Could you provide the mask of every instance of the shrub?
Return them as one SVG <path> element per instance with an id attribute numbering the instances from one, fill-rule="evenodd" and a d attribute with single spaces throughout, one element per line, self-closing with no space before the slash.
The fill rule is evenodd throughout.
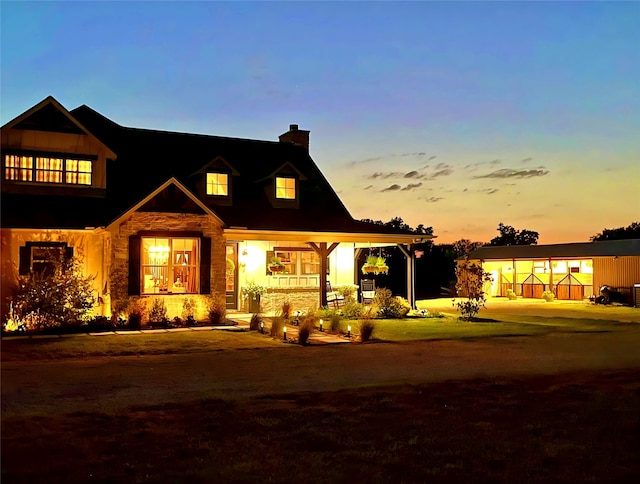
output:
<path id="1" fill-rule="evenodd" d="M 509 289 L 507 291 L 507 298 L 510 300 L 515 300 L 517 299 L 517 295 L 516 294 L 513 290 Z"/>
<path id="2" fill-rule="evenodd" d="M 270 331 L 270 336 L 276 338 L 282 338 L 283 334 L 284 321 L 282 317 L 276 315 L 272 320 Z"/>
<path id="3" fill-rule="evenodd" d="M 163 299 L 161 298 L 153 298 L 151 304 L 149 311 L 149 322 L 151 326 L 167 326 L 168 321 L 167 314 L 167 308 Z"/>
<path id="4" fill-rule="evenodd" d="M 546 302 L 553 302 L 555 298 L 554 293 L 551 291 L 547 291 L 549 290 L 545 291 L 544 290 L 542 297 Z"/>
<path id="5" fill-rule="evenodd" d="M 284 301 L 281 308 L 281 315 L 283 319 L 287 321 L 290 319 L 291 313 L 291 305 L 289 301 Z"/>
<path id="6" fill-rule="evenodd" d="M 127 312 L 128 314 L 128 328 L 135 330 L 139 330 L 144 319 L 146 311 L 146 304 L 145 300 L 141 299 L 135 299 L 130 302 Z"/>
<path id="7" fill-rule="evenodd" d="M 334 291 L 340 294 L 344 297 L 345 303 L 354 302 L 356 301 L 356 296 L 357 286 L 353 285 L 346 285 L 342 286 L 338 286 L 334 288 Z"/>
<path id="8" fill-rule="evenodd" d="M 377 316 L 381 318 L 405 318 L 411 308 L 408 302 L 404 299 L 400 297 L 394 297 L 389 289 L 383 288 L 376 289 L 376 290 L 372 305 L 376 308 Z"/>
<path id="9" fill-rule="evenodd" d="M 95 276 L 83 277 L 79 258 L 66 259 L 62 256 L 55 260 L 51 269 L 41 273 L 33 272 L 25 276 L 19 276 L 15 297 L 14 312 L 19 321 L 31 314 L 38 316 L 30 316 L 29 326 L 34 326 L 33 330 L 38 330 L 66 325 L 76 325 L 81 323 L 95 305 L 96 299 L 92 286 Z"/>
<path id="10" fill-rule="evenodd" d="M 226 317 L 226 305 L 217 302 L 211 299 L 208 304 L 208 315 L 209 321 L 211 325 L 220 325 L 225 321 Z"/>
<path id="11" fill-rule="evenodd" d="M 89 320 L 86 329 L 93 332 L 104 331 L 112 331 L 115 327 L 115 321 L 105 316 L 95 316 Z"/>
<path id="12" fill-rule="evenodd" d="M 182 318 L 187 325 L 193 325 L 195 322 L 195 313 L 197 305 L 195 299 L 192 297 L 184 297 L 182 305 Z"/>
<path id="13" fill-rule="evenodd" d="M 250 324 L 249 326 L 250 330 L 258 331 L 260 328 L 260 324 L 262 321 L 261 317 L 257 314 L 253 314 L 250 320 Z"/>
<path id="14" fill-rule="evenodd" d="M 308 339 L 315 329 L 315 317 L 305 317 L 300 324 L 298 335 L 298 344 L 304 345 L 308 344 Z"/>
<path id="15" fill-rule="evenodd" d="M 341 330 L 341 325 L 342 319 L 341 315 L 337 312 L 335 312 L 329 316 L 329 329 L 331 333 L 339 333 Z"/>
<path id="16" fill-rule="evenodd" d="M 353 301 L 355 302 L 347 302 L 341 309 L 342 314 L 345 319 L 358 319 L 362 314 L 365 307 L 363 304 Z"/>
<path id="17" fill-rule="evenodd" d="M 375 324 L 372 320 L 368 319 L 361 319 L 359 323 L 359 327 L 360 339 L 362 342 L 369 341 L 372 337 L 375 328 Z"/>

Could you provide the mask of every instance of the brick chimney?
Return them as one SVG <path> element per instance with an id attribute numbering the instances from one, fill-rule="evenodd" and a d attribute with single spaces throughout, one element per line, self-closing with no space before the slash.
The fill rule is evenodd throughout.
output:
<path id="1" fill-rule="evenodd" d="M 304 146 L 308 152 L 309 148 L 309 135 L 310 131 L 306 130 L 299 130 L 298 124 L 291 124 L 289 127 L 289 131 L 279 136 L 279 142 L 289 142 L 300 145 Z"/>

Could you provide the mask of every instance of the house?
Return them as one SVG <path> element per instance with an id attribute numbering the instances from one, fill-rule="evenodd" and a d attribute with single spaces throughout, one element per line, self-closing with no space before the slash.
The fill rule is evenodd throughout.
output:
<path id="1" fill-rule="evenodd" d="M 92 274 L 99 303 L 95 313 L 106 315 L 122 312 L 135 298 L 163 297 L 171 316 L 180 314 L 185 295 L 195 298 L 200 317 L 210 296 L 231 310 L 243 310 L 242 286 L 254 282 L 269 287 L 263 299 L 263 310 L 276 310 L 286 298 L 299 310 L 326 304 L 326 280 L 337 286 L 357 283 L 360 271 L 355 262 L 358 252 L 373 247 L 400 245 L 407 257 L 408 300 L 413 301 L 411 245 L 416 241 L 416 235 L 354 220 L 308 153 L 309 133 L 292 124 L 275 142 L 123 127 L 84 105 L 69 111 L 52 97 L 48 97 L 1 128 L 2 163 L 2 309 L 4 314 L 18 275 L 42 268 L 53 254 L 77 255 L 86 274 Z M 272 261 L 279 262 L 278 267 L 269 267 Z"/>
<path id="2" fill-rule="evenodd" d="M 483 269 L 492 275 L 492 283 L 485 291 L 492 296 L 506 296 L 509 290 L 524 298 L 541 298 L 544 291 L 552 291 L 557 299 L 568 300 L 581 300 L 600 295 L 600 287 L 609 286 L 624 294 L 628 302 L 633 302 L 634 285 L 640 284 L 640 239 L 523 246 L 518 245 L 506 246 L 483 246 L 469 253 L 469 260 L 482 263 Z"/>

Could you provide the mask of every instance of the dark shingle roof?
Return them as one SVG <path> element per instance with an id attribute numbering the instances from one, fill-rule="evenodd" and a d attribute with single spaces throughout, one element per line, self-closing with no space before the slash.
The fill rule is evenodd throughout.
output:
<path id="1" fill-rule="evenodd" d="M 492 260 L 515 259 L 571 258 L 586 257 L 611 256 L 640 256 L 640 239 L 627 239 L 622 240 L 576 243 L 541 245 L 520 246 L 516 245 L 508 246 L 484 246 L 468 254 L 471 259 Z"/>

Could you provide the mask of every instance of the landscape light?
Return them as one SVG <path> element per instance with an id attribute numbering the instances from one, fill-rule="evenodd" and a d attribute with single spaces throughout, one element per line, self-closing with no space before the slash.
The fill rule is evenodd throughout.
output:
<path id="1" fill-rule="evenodd" d="M 348 338 L 352 337 L 351 336 L 351 327 L 352 326 L 348 325 L 347 330 L 348 330 L 347 335 Z"/>
<path id="2" fill-rule="evenodd" d="M 287 328 L 288 327 L 284 326 L 283 331 L 283 340 L 286 341 L 287 339 Z"/>
<path id="3" fill-rule="evenodd" d="M 264 323 L 262 320 L 260 323 L 260 329 L 262 334 L 264 334 Z"/>
<path id="4" fill-rule="evenodd" d="M 321 319 L 319 320 L 320 328 L 320 332 L 323 332 L 323 320 Z"/>

